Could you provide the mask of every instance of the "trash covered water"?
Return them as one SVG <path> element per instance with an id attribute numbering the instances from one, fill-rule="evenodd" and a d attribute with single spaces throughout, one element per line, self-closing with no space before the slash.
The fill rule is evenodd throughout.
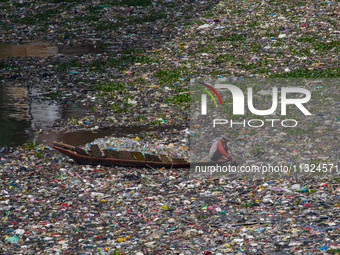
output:
<path id="1" fill-rule="evenodd" d="M 153 134 L 150 131 L 147 136 L 142 139 L 137 136 L 135 138 L 123 137 L 111 137 L 97 138 L 92 142 L 85 145 L 85 151 L 90 151 L 92 145 L 97 145 L 101 151 L 107 149 L 115 151 L 121 151 L 140 152 L 143 154 L 164 155 L 171 158 L 180 158 L 189 159 L 188 149 L 187 145 L 189 141 L 185 138 L 184 138 L 175 142 L 169 142 L 170 139 L 166 138 L 160 139 L 155 139 L 154 137 L 148 138 L 148 136 Z M 180 132 L 181 135 L 185 132 Z"/>
<path id="2" fill-rule="evenodd" d="M 77 146 L 83 146 L 88 143 L 90 143 L 98 139 L 108 137 L 131 137 L 135 138 L 136 136 L 147 137 L 151 140 L 153 136 L 164 137 L 166 132 L 169 130 L 174 130 L 179 131 L 183 130 L 184 126 L 168 126 L 164 125 L 160 126 L 154 126 L 144 125 L 142 126 L 120 126 L 100 127 L 98 126 L 91 129 L 90 130 L 85 128 L 70 132 L 59 132 L 56 130 L 49 130 L 40 132 L 37 137 L 37 142 L 44 144 L 51 144 L 55 141 L 60 142 L 64 142 L 70 145 Z"/>
<path id="3" fill-rule="evenodd" d="M 193 179 L 186 170 L 142 169 L 79 165 L 49 147 L 51 140 L 44 135 L 55 134 L 66 143 L 80 131 L 89 138 L 77 143 L 82 146 L 94 140 L 89 134 L 106 129 L 133 127 L 141 127 L 130 138 L 138 137 L 151 143 L 166 140 L 165 144 L 182 145 L 186 134 L 181 131 L 189 125 L 190 78 L 257 77 L 314 78 L 339 78 L 338 54 L 339 50 L 339 5 L 337 1 L 261 1 L 119 1 L 29 1 L 15 0 L 2 3 L 1 42 L 6 45 L 26 45 L 38 40 L 62 50 L 49 56 L 8 57 L 0 60 L 0 86 L 11 86 L 33 91 L 27 99 L 84 110 L 79 115 L 72 113 L 59 119 L 55 118 L 44 127 L 30 127 L 44 139 L 17 146 L 0 145 L 0 206 L 1 223 L 0 252 L 6 254 L 221 254 L 322 254 L 339 252 L 339 213 L 340 177 L 325 175 L 267 177 L 263 176 L 199 176 Z M 318 98 L 328 95 L 313 124 L 289 133 L 273 129 L 272 133 L 257 131 L 232 132 L 231 152 L 238 160 L 246 163 L 291 161 L 295 163 L 312 159 L 314 163 L 324 163 L 330 158 L 335 165 L 339 162 L 339 149 L 338 142 L 339 118 L 324 119 L 325 113 L 338 112 L 339 100 L 336 88 L 329 89 L 322 84 L 315 84 Z M 181 127 L 158 132 L 150 132 L 141 128 L 151 126 Z M 26 101 L 16 96 L 16 106 L 27 105 Z M 19 135 L 24 136 L 31 123 L 25 123 Z M 78 44 L 86 49 L 69 54 Z M 118 135 L 112 133 L 101 136 L 113 137 L 119 139 Z M 43 104 L 42 108 L 48 112 L 49 107 Z M 1 142 L 7 137 L 2 131 Z M 96 47 L 94 52 L 85 47 Z M 293 148 L 292 141 L 300 143 Z M 9 134 L 11 126 L 6 129 Z"/>
<path id="4" fill-rule="evenodd" d="M 202 254 L 206 251 L 216 253 L 249 252 L 255 254 L 259 252 L 274 253 L 281 252 L 289 254 L 300 251 L 317 254 L 324 249 L 334 249 L 338 247 L 339 235 L 339 209 L 340 179 L 313 177 L 296 179 L 286 178 L 274 180 L 252 178 L 248 179 L 204 178 L 193 179 L 184 171 L 144 169 L 114 168 L 78 165 L 47 147 L 38 146 L 33 149 L 14 149 L 2 157 L 1 207 L 2 220 L 1 229 L 3 236 L 1 242 L 3 251 L 38 251 L 44 246 L 44 252 L 51 253 L 59 251 L 64 253 L 120 250 L 126 254 L 148 253 L 152 252 L 165 254 L 182 253 Z M 38 153 L 43 153 L 46 161 L 41 161 Z M 16 163 L 19 154 L 26 159 Z"/>

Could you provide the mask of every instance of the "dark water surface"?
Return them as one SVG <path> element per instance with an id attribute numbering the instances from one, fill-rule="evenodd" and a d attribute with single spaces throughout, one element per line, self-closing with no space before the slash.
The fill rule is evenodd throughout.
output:
<path id="1" fill-rule="evenodd" d="M 43 134 L 38 136 L 38 142 L 42 144 L 52 144 L 53 141 L 62 142 L 66 143 L 70 145 L 76 146 L 88 143 L 93 141 L 98 138 L 102 138 L 106 136 L 112 136 L 119 137 L 135 135 L 138 136 L 141 132 L 158 131 L 164 131 L 168 129 L 183 129 L 186 127 L 176 126 L 137 126 L 133 127 L 114 127 L 102 128 L 95 130 L 78 131 L 67 133 L 62 134 L 54 133 Z"/>
<path id="2" fill-rule="evenodd" d="M 40 93 L 33 89 L 24 87 L 18 85 L 2 84 L 0 87 L 0 147 L 21 145 L 33 139 L 42 144 L 51 144 L 55 141 L 64 142 L 75 146 L 87 143 L 99 138 L 113 135 L 118 137 L 132 135 L 137 135 L 141 132 L 146 131 L 162 131 L 171 128 L 175 128 L 179 129 L 184 128 L 179 126 L 163 126 L 159 127 L 151 126 L 121 127 L 100 128 L 96 130 L 85 130 L 68 133 L 60 133 L 53 132 L 37 134 L 36 131 L 45 127 L 52 126 L 55 122 L 69 118 L 73 116 L 76 117 L 82 116 L 86 113 L 87 109 L 80 107 L 76 107 L 72 105 L 61 105 L 54 101 L 47 99 L 43 100 L 42 97 L 31 97 Z"/>
<path id="3" fill-rule="evenodd" d="M 47 99 L 37 99 L 40 97 L 32 97 L 32 95 L 39 95 L 39 93 L 34 89 L 14 84 L 0 84 L 0 147 L 20 145 L 34 138 L 34 135 L 37 130 L 53 125 L 53 123 L 72 116 L 76 117 L 84 114 L 85 109 L 76 108 L 71 105 L 64 106 L 56 103 L 55 101 Z"/>
<path id="4" fill-rule="evenodd" d="M 100 53 L 104 50 L 100 49 L 97 49 L 93 46 L 75 46 L 67 48 L 64 48 L 53 45 L 48 44 L 41 42 L 30 42 L 32 43 L 22 44 L 17 45 L 15 44 L 0 44 L 0 58 L 17 57 L 43 57 L 56 56 L 57 54 L 72 55 L 91 53 Z"/>
<path id="5" fill-rule="evenodd" d="M 22 87 L 14 87 L 10 86 L 0 85 L 0 147 L 5 146 L 21 144 L 29 138 L 29 129 L 31 124 L 27 117 L 27 109 L 26 100 L 27 96 L 26 92 L 26 88 Z"/>
<path id="6" fill-rule="evenodd" d="M 31 95 L 39 95 L 39 92 L 34 90 L 34 88 L 29 88 L 15 84 L 2 83 L 0 86 L 0 147 L 9 146 L 14 146 L 22 144 L 32 139 L 34 135 L 34 131 L 38 130 L 47 126 L 53 125 L 54 122 L 73 116 L 79 116 L 84 114 L 84 109 L 76 108 L 69 106 L 63 106 L 41 96 L 39 100 Z M 97 49 L 93 46 L 75 46 L 67 48 L 63 48 L 45 43 L 41 42 L 30 42 L 30 43 L 18 45 L 12 44 L 0 44 L 0 59 L 5 59 L 9 57 L 18 57 L 22 58 L 29 57 L 39 57 L 43 58 L 57 55 L 58 54 L 71 55 L 91 53 L 100 53 L 102 50 Z"/>
<path id="7" fill-rule="evenodd" d="M 44 144 L 50 144 L 54 141 L 62 141 L 69 144 L 75 145 L 79 145 L 87 143 L 99 138 L 112 135 L 119 136 L 124 136 L 132 134 L 137 134 L 144 131 L 164 130 L 170 127 L 154 127 L 150 126 L 136 127 L 124 127 L 102 128 L 97 130 L 89 131 L 79 131 L 65 134 L 49 133 L 45 133 L 37 135 L 37 130 L 53 125 L 55 122 L 69 118 L 82 116 L 86 113 L 86 109 L 69 105 L 62 105 L 41 95 L 35 88 L 27 87 L 12 83 L 0 83 L 0 147 L 21 145 L 33 139 Z M 5 59 L 9 57 L 45 57 L 54 56 L 61 53 L 65 55 L 69 55 L 91 53 L 99 53 L 101 51 L 92 46 L 76 46 L 69 48 L 63 48 L 39 42 L 19 45 L 7 44 L 0 45 L 0 58 Z"/>

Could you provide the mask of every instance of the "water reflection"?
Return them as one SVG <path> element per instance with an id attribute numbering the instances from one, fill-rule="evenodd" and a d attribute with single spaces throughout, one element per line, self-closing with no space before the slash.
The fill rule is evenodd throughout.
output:
<path id="1" fill-rule="evenodd" d="M 54 103 L 49 104 L 45 102 L 39 103 L 35 103 L 33 102 L 30 108 L 30 110 L 29 114 L 31 117 L 31 125 L 33 129 L 39 129 L 43 128 L 47 126 L 53 125 L 54 122 L 60 119 L 61 119 L 61 106 Z"/>
<path id="2" fill-rule="evenodd" d="M 0 147 L 11 146 L 19 145 L 23 143 L 29 139 L 28 128 L 29 130 L 30 125 L 29 121 L 24 120 L 8 119 L 4 119 L 0 118 Z"/>
<path id="3" fill-rule="evenodd" d="M 27 118 L 27 113 L 26 115 L 27 107 L 26 101 L 27 97 L 27 92 L 25 87 L 20 86 L 12 84 L 9 84 L 5 85 L 0 85 L 0 118 L 2 119 L 7 118 L 11 118 L 19 120 L 23 120 Z"/>
<path id="4" fill-rule="evenodd" d="M 64 107 L 52 100 L 46 99 L 33 87 L 27 87 L 12 83 L 0 84 L 0 147 L 7 146 L 12 146 L 22 144 L 30 138 L 34 139 L 35 131 L 52 125 L 57 121 L 72 116 L 80 116 L 84 114 L 84 109 L 80 108 L 74 108 L 70 105 L 68 108 Z M 55 56 L 60 53 L 67 55 L 94 53 L 101 53 L 104 49 L 96 49 L 95 46 L 75 46 L 68 48 L 61 48 L 41 42 L 31 42 L 31 43 L 19 45 L 9 44 L 0 44 L 0 58 L 5 59 L 9 57 L 43 57 Z"/>
<path id="5" fill-rule="evenodd" d="M 56 55 L 58 52 L 58 47 L 39 43 L 35 44 L 31 44 L 17 45 L 10 44 L 6 45 L 0 45 L 0 58 L 15 57 L 46 57 Z"/>
<path id="6" fill-rule="evenodd" d="M 29 87 L 27 90 L 28 93 L 27 104 L 28 105 L 27 116 L 31 123 L 31 127 L 34 131 L 51 125 L 62 118 L 62 106 L 51 100 L 45 99 L 47 100 L 42 100 L 43 96 L 35 88 Z"/>
<path id="7" fill-rule="evenodd" d="M 66 55 L 88 54 L 89 53 L 102 53 L 104 49 L 98 49 L 94 46 L 82 46 L 78 45 L 68 48 L 60 48 L 56 46 L 47 44 L 42 42 L 33 42 L 31 43 L 18 45 L 12 44 L 0 44 L 0 58 L 17 57 L 44 57 L 55 56 L 60 53 Z"/>
<path id="8" fill-rule="evenodd" d="M 27 106 L 26 101 L 27 95 L 25 87 L 15 86 L 11 84 L 6 85 L 0 85 L 0 147 L 10 145 L 15 145 L 20 144 L 29 138 L 28 134 L 28 130 L 31 125 L 27 117 Z"/>
<path id="9" fill-rule="evenodd" d="M 74 110 L 66 109 L 64 110 L 62 106 L 51 100 L 42 100 L 39 92 L 34 89 L 14 84 L 4 84 L 0 86 L 0 147 L 7 146 L 13 146 L 22 144 L 26 142 L 30 139 L 34 139 L 35 130 L 36 131 L 51 125 L 65 117 L 64 111 L 76 115 Z"/>

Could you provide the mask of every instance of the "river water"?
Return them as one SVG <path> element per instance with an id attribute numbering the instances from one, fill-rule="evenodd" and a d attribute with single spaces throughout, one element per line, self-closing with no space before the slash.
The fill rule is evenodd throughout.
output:
<path id="1" fill-rule="evenodd" d="M 0 44 L 0 58 L 4 59 L 10 57 L 45 57 L 54 56 L 58 54 L 71 55 L 75 55 L 89 53 L 100 53 L 104 50 L 98 49 L 92 46 L 77 46 L 66 48 L 62 48 L 54 45 L 50 45 L 42 42 L 33 42 L 31 43 L 17 45 L 13 44 Z"/>
<path id="2" fill-rule="evenodd" d="M 38 130 L 47 126 L 53 125 L 56 121 L 72 116 L 78 116 L 77 112 L 83 110 L 70 107 L 66 108 L 49 99 L 44 99 L 44 97 L 36 97 L 40 93 L 34 89 L 12 83 L 6 82 L 0 83 L 0 147 L 20 145 L 34 138 L 34 133 Z M 100 50 L 90 47 L 77 46 L 72 48 L 60 48 L 57 46 L 39 42 L 34 42 L 20 45 L 8 44 L 0 44 L 0 61 L 6 62 L 6 58 L 11 57 L 18 57 L 22 58 L 29 57 L 45 57 L 54 56 L 58 54 L 73 55 L 87 53 L 100 53 Z M 0 75 L 6 70 L 0 70 Z"/>
<path id="3" fill-rule="evenodd" d="M 28 117 L 27 112 L 26 97 L 27 99 L 26 88 L 0 85 L 0 147 L 10 145 L 17 145 L 22 143 L 26 141 L 29 137 L 29 131 L 31 124 Z"/>
<path id="4" fill-rule="evenodd" d="M 14 84 L 9 83 L 0 85 L 0 147 L 20 145 L 34 138 L 36 131 L 51 125 L 60 120 L 69 117 L 83 114 L 84 109 L 76 108 L 69 106 L 63 106 L 52 100 L 46 99 L 42 99 L 36 96 L 40 93 L 33 88 L 29 88 Z"/>
<path id="5" fill-rule="evenodd" d="M 36 88 L 23 86 L 17 83 L 5 81 L 7 82 L 0 82 L 0 147 L 14 146 L 21 145 L 31 140 L 35 140 L 44 144 L 50 144 L 54 141 L 62 141 L 74 145 L 78 145 L 90 142 L 97 138 L 113 135 L 118 136 L 123 136 L 131 134 L 137 134 L 142 131 L 163 130 L 169 127 L 130 127 L 120 128 L 116 127 L 99 129 L 94 131 L 80 131 L 64 134 L 59 134 L 56 132 L 44 133 L 37 136 L 37 131 L 46 127 L 51 126 L 56 122 L 72 117 L 76 117 L 83 116 L 86 112 L 85 108 L 77 107 L 68 104 L 64 105 L 59 104 L 55 101 L 40 95 L 40 93 Z M 5 60 L 9 57 L 17 57 L 21 58 L 30 57 L 45 57 L 54 56 L 58 54 L 70 55 L 74 55 L 86 53 L 101 53 L 101 51 L 92 47 L 74 47 L 65 49 L 39 42 L 29 43 L 30 44 L 14 45 L 10 44 L 0 45 L 0 61 Z M 5 70 L 0 70 L 0 74 Z"/>

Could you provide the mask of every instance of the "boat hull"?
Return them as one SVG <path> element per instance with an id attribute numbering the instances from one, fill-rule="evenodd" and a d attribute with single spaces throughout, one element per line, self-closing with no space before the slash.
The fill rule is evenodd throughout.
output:
<path id="1" fill-rule="evenodd" d="M 210 162 L 212 161 L 196 162 L 172 163 L 148 161 L 128 160 L 119 159 L 111 158 L 100 158 L 88 156 L 81 155 L 69 149 L 58 146 L 52 145 L 52 147 L 60 152 L 65 155 L 71 158 L 76 162 L 80 164 L 89 165 L 115 166 L 119 167 L 123 167 L 146 168 L 146 167 L 153 168 L 167 168 L 171 169 L 182 168 L 188 168 L 192 167 L 193 169 L 197 166 L 213 166 L 217 164 L 226 166 L 231 165 L 227 162 Z"/>
<path id="2" fill-rule="evenodd" d="M 52 147 L 60 152 L 65 155 L 71 158 L 76 162 L 80 164 L 91 165 L 113 166 L 124 167 L 133 167 L 140 168 L 144 167 L 159 168 L 190 168 L 190 162 L 182 163 L 172 163 L 158 162 L 146 161 L 128 160 L 109 158 L 98 158 L 90 156 L 84 156 L 70 150 L 57 146 L 50 146 Z"/>

